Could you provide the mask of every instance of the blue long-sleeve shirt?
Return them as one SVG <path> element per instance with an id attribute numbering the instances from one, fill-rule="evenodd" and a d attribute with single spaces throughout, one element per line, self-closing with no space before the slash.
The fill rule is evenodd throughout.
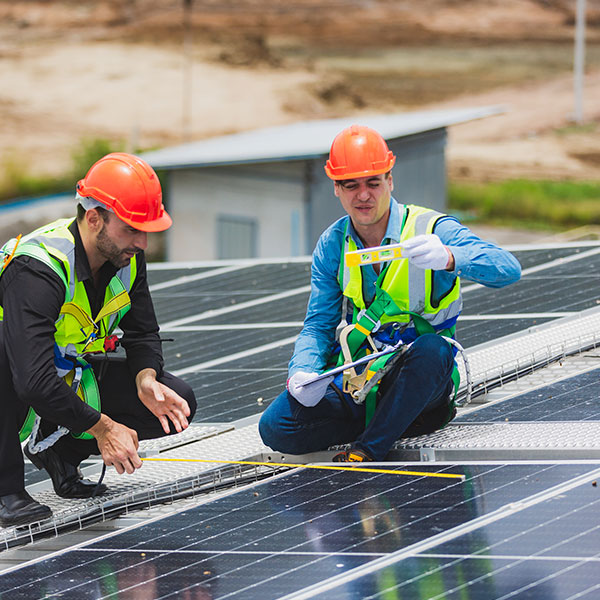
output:
<path id="1" fill-rule="evenodd" d="M 364 247 L 349 218 L 345 216 L 332 224 L 320 237 L 313 253 L 311 272 L 311 292 L 303 328 L 296 341 L 294 353 L 289 364 L 289 377 L 298 371 L 319 372 L 324 370 L 335 344 L 335 332 L 341 318 L 343 297 L 338 280 L 338 273 L 346 228 L 359 249 Z M 434 288 L 442 296 L 450 289 L 456 276 L 490 287 L 498 288 L 520 280 L 521 265 L 511 253 L 490 242 L 482 240 L 453 217 L 446 216 L 437 221 L 433 231 L 451 251 L 454 257 L 455 267 L 453 271 L 434 271 Z M 394 244 L 400 242 L 402 218 L 405 206 L 399 204 L 392 198 L 390 202 L 390 216 L 382 244 Z M 378 275 L 371 264 L 362 268 L 363 294 L 367 303 L 373 299 Z"/>

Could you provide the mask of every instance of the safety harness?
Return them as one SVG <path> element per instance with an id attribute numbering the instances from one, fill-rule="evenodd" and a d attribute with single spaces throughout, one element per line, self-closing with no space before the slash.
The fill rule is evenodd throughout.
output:
<path id="1" fill-rule="evenodd" d="M 78 281 L 75 272 L 75 240 L 68 228 L 73 219 L 60 219 L 25 236 L 9 240 L 0 251 L 5 257 L 0 268 L 0 277 L 12 259 L 17 256 L 26 255 L 41 261 L 49 267 L 59 276 L 65 287 L 65 300 L 56 323 L 54 354 L 54 363 L 58 374 L 82 400 L 99 412 L 101 408 L 99 391 L 94 371 L 84 357 L 87 353 L 103 353 L 116 349 L 114 330 L 131 305 L 129 294 L 137 273 L 135 255 L 128 264 L 115 274 L 107 287 L 103 305 L 94 319 L 91 315 L 92 311 L 84 284 Z M 22 442 L 30 436 L 29 447 L 33 453 L 46 449 L 69 431 L 61 426 L 46 439 L 35 443 L 40 420 L 31 406 L 19 434 Z M 89 433 L 71 432 L 74 437 L 88 439 L 92 437 Z M 0 306 L 0 321 L 4 315 Z"/>
<path id="2" fill-rule="evenodd" d="M 365 403 L 365 416 L 367 425 L 375 412 L 378 387 L 382 379 L 402 357 L 410 345 L 398 340 L 400 332 L 412 324 L 417 337 L 427 333 L 434 333 L 443 337 L 454 346 L 460 347 L 454 340 L 455 324 L 462 307 L 460 291 L 460 282 L 458 278 L 443 297 L 434 299 L 433 286 L 433 271 L 425 271 L 414 267 L 405 260 L 396 260 L 386 263 L 376 282 L 374 298 L 367 308 L 363 297 L 361 267 L 348 267 L 345 263 L 345 252 L 358 250 L 356 244 L 349 234 L 347 222 L 338 277 L 344 296 L 341 326 L 338 330 L 339 352 L 336 366 L 340 366 L 381 350 L 382 344 L 388 348 L 393 345 L 394 351 L 370 361 L 359 374 L 353 366 L 343 372 L 343 391 L 350 394 L 357 404 Z M 413 236 L 432 232 L 437 221 L 444 215 L 429 209 L 410 205 L 404 207 L 401 229 L 401 241 Z M 456 364 L 451 375 L 456 395 L 460 382 L 460 375 Z M 391 325 L 393 333 L 382 343 L 384 336 L 378 333 L 382 325 Z M 352 323 L 348 325 L 349 304 L 352 304 Z M 449 409 L 448 420 L 452 417 L 453 405 Z"/>

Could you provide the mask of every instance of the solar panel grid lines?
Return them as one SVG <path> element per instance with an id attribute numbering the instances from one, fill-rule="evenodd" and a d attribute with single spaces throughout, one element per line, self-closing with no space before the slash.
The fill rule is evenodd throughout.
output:
<path id="1" fill-rule="evenodd" d="M 259 370 L 248 368 L 217 369 L 213 368 L 192 373 L 186 376 L 188 382 L 196 391 L 201 401 L 202 421 L 218 421 L 229 422 L 253 415 L 263 410 L 264 406 L 278 395 L 284 387 L 287 379 L 287 368 L 284 363 L 280 368 L 263 369 Z"/>
<path id="2" fill-rule="evenodd" d="M 551 312 L 547 313 L 516 313 L 498 314 L 476 315 L 460 315 L 460 322 L 481 321 L 510 320 L 522 319 L 533 320 L 555 319 L 555 318 L 576 316 L 578 312 Z"/>
<path id="3" fill-rule="evenodd" d="M 494 323 L 489 321 L 468 321 L 469 314 L 461 323 L 458 330 L 461 341 L 466 348 L 486 340 L 491 335 L 495 336 L 512 331 L 518 331 L 522 329 L 551 319 L 552 313 L 525 314 L 517 314 L 516 318 L 510 319 L 508 315 L 500 315 L 504 317 L 501 323 Z M 189 362 L 183 361 L 181 357 L 202 354 L 207 346 L 211 346 L 210 341 L 206 338 L 207 330 L 193 332 L 203 337 L 196 339 L 192 337 L 182 338 L 182 335 L 193 334 L 188 329 L 187 333 L 181 330 L 170 331 L 169 325 L 173 322 L 168 322 L 163 334 L 175 336 L 176 342 L 174 346 L 166 346 L 165 350 L 168 361 L 168 367 L 172 369 L 178 369 L 190 368 Z M 208 324 L 217 323 L 226 327 L 235 328 L 235 322 L 241 322 L 244 327 L 238 328 L 238 332 L 247 329 L 250 333 L 250 324 L 247 320 L 264 319 L 263 299 L 250 300 L 251 307 L 244 303 L 241 309 L 235 306 L 225 307 L 217 310 L 225 314 L 215 314 L 210 307 L 203 319 Z M 270 318 L 283 319 L 289 318 L 289 298 L 284 298 L 279 301 L 275 300 L 268 304 Z M 300 302 L 294 304 L 294 318 L 299 319 L 303 317 L 308 296 L 308 286 L 304 293 L 299 295 Z M 275 344 L 278 340 L 284 343 L 289 339 L 276 335 L 277 328 L 270 327 L 274 335 L 270 338 Z M 195 315 L 189 315 L 181 318 L 186 322 L 190 319 L 195 319 Z M 296 332 L 300 329 L 299 320 L 294 322 Z M 481 310 L 475 318 L 482 319 Z M 556 313 L 556 317 L 564 315 L 563 311 Z M 280 309 L 272 310 L 278 305 L 282 305 Z M 304 277 L 308 278 L 308 273 L 304 272 Z M 172 299 L 168 306 L 173 307 Z M 490 318 L 495 321 L 495 316 Z M 467 302 L 466 306 L 472 305 Z M 466 307 L 465 313 L 469 311 Z M 214 330 L 210 327 L 206 329 Z"/>
<path id="4" fill-rule="evenodd" d="M 475 298 L 471 295 L 465 298 L 465 313 L 469 312 L 469 304 L 476 306 L 479 315 L 504 309 L 502 312 L 508 312 L 508 307 L 537 306 L 538 311 L 551 307 L 553 313 L 557 308 L 579 310 L 593 306 L 597 297 L 590 293 L 589 284 L 598 271 L 595 267 L 600 266 L 600 248 L 593 248 L 586 251 L 539 263 L 523 269 L 521 281 L 514 284 L 503 290 L 491 290 L 480 285 L 467 283 L 462 288 L 463 294 L 475 291 Z M 556 304 L 557 280 L 561 282 L 569 281 L 569 285 L 560 299 L 565 305 Z M 571 300 L 564 300 L 567 296 Z"/>
<path id="5" fill-rule="evenodd" d="M 147 276 L 149 287 L 169 281 L 173 281 L 181 277 L 191 275 L 195 275 L 199 273 L 213 271 L 217 268 L 221 267 L 224 265 L 206 267 L 186 268 L 181 268 L 175 267 L 173 263 L 147 263 Z"/>
<path id="6" fill-rule="evenodd" d="M 498 403 L 490 403 L 462 414 L 455 420 L 456 423 L 479 422 L 519 421 L 532 422 L 544 421 L 563 422 L 573 422 L 600 421 L 600 405 L 598 401 L 598 383 L 600 379 L 600 367 L 596 366 L 585 371 L 576 376 L 572 376 L 552 383 L 552 385 L 540 385 L 525 393 L 520 393 L 512 398 L 507 398 Z"/>
<path id="7" fill-rule="evenodd" d="M 190 373 L 224 364 L 253 355 L 258 355 L 269 350 L 293 344 L 298 336 L 294 335 L 290 337 L 281 339 L 249 349 L 233 353 L 227 356 L 223 356 L 184 367 L 173 371 L 173 374 L 180 376 Z"/>
<path id="8" fill-rule="evenodd" d="M 534 532 L 541 515 L 537 507 L 562 500 L 565 519 L 590 505 L 591 481 L 600 472 L 599 465 L 570 464 L 486 465 L 472 464 L 424 466 L 433 472 L 446 469 L 468 473 L 468 481 L 457 484 L 423 478 L 407 478 L 402 484 L 383 475 L 360 476 L 356 473 L 318 474 L 294 470 L 161 519 L 153 520 L 90 544 L 12 572 L 10 580 L 0 574 L 0 593 L 8 592 L 10 598 L 31 598 L 32 589 L 46 589 L 65 598 L 107 598 L 135 592 L 149 598 L 178 597 L 195 590 L 214 598 L 294 598 L 309 597 L 352 598 L 385 597 L 384 583 L 394 590 L 393 581 L 411 597 L 412 581 L 432 577 L 432 571 L 448 569 L 448 564 L 487 559 L 475 552 L 484 548 L 481 534 L 497 523 L 497 531 L 503 533 L 502 523 L 526 513 L 533 519 L 530 529 Z M 468 597 L 479 600 L 499 598 L 491 585 L 478 586 L 481 574 L 498 572 L 499 587 L 512 585 L 514 577 L 505 577 L 489 561 L 476 573 L 463 569 L 462 585 L 478 593 Z M 470 552 L 458 552 L 448 544 L 461 542 L 473 538 Z M 516 563 L 517 548 L 505 546 L 506 564 Z M 457 559 L 436 559 L 426 554 L 430 549 L 432 554 L 456 555 Z M 427 567 L 413 571 L 414 562 L 427 562 Z M 573 561 L 580 556 L 564 549 L 567 558 Z M 533 577 L 529 578 L 533 590 L 541 583 Z M 382 577 L 394 568 L 395 578 Z M 556 571 L 556 556 L 550 555 Z M 511 530 L 519 532 L 518 522 Z"/>
<path id="9" fill-rule="evenodd" d="M 586 352 L 570 355 L 558 361 L 553 362 L 542 369 L 536 370 L 506 383 L 499 387 L 488 391 L 483 402 L 486 406 L 495 404 L 497 401 L 508 400 L 520 394 L 526 393 L 589 371 L 597 368 L 598 364 L 597 357 L 593 355 L 597 350 L 591 349 Z M 478 403 L 474 403 L 472 408 L 476 409 Z M 471 412 L 466 409 L 465 414 Z"/>
<path id="10" fill-rule="evenodd" d="M 151 293 L 155 293 L 163 289 L 167 289 L 171 290 L 175 287 L 197 281 L 219 276 L 225 274 L 238 271 L 243 267 L 237 266 L 224 266 L 219 268 L 204 270 L 191 274 L 185 274 L 175 278 L 176 279 L 169 279 L 162 282 L 151 284 L 149 287 Z"/>
<path id="11" fill-rule="evenodd" d="M 212 309 L 199 313 L 197 313 L 171 321 L 167 321 L 163 326 L 165 329 L 173 327 L 179 327 L 202 320 L 214 318 L 223 315 L 242 311 L 257 306 L 261 306 L 275 301 L 289 298 L 296 295 L 306 295 L 310 290 L 310 286 L 303 286 L 294 289 L 268 295 L 264 295 L 259 298 L 245 301 L 241 303 L 227 306 L 217 309 Z"/>
<path id="12" fill-rule="evenodd" d="M 211 515 L 213 516 L 209 517 L 209 520 L 220 517 L 220 515 Z M 181 530 L 179 530 L 174 533 L 176 534 L 180 534 L 181 532 Z M 151 552 L 151 549 L 145 548 L 144 549 L 146 552 L 150 550 Z M 179 552 L 182 550 L 181 546 L 178 550 Z M 355 485 L 355 483 L 350 484 L 353 485 Z M 332 492 L 330 493 L 334 493 L 336 492 Z M 171 531 L 169 534 L 170 535 Z M 181 536 L 176 536 L 179 537 Z"/>
<path id="13" fill-rule="evenodd" d="M 574 263 L 578 261 L 584 261 L 590 257 L 594 257 L 600 254 L 600 247 L 594 247 L 584 251 L 564 253 L 561 256 L 555 257 L 551 253 L 546 254 L 546 260 L 522 267 L 522 276 L 529 276 L 535 273 L 561 268 L 570 263 Z"/>
<path id="14" fill-rule="evenodd" d="M 330 597 L 331 590 L 372 573 L 380 572 L 384 569 L 405 559 L 423 554 L 429 549 L 446 544 L 459 537 L 499 521 L 503 523 L 505 518 L 519 512 L 565 493 L 593 480 L 600 474 L 600 469 L 589 474 L 585 474 L 519 501 L 508 504 L 469 522 L 435 535 L 371 562 L 356 568 L 351 572 L 336 576 L 327 581 L 284 596 L 281 600 L 301 600 L 321 596 Z M 454 590 L 446 590 L 438 598 L 447 598 Z M 600 504 L 599 496 L 593 504 Z M 439 596 L 427 597 L 431 600 Z M 486 573 L 487 577 L 494 573 Z M 395 588 L 391 588 L 384 591 L 390 591 Z M 373 598 L 379 597 L 374 594 Z"/>
<path id="15" fill-rule="evenodd" d="M 163 342 L 163 352 L 167 369 L 176 373 L 181 373 L 184 369 L 191 371 L 219 364 L 225 364 L 234 357 L 241 357 L 258 354 L 269 348 L 288 345 L 294 341 L 298 332 L 298 328 L 292 327 L 275 330 L 255 328 L 236 331 L 185 332 L 165 335 L 173 335 L 174 342 Z"/>
<path id="16" fill-rule="evenodd" d="M 300 321 L 289 322 L 289 309 L 293 310 L 293 317 L 297 319 L 303 318 L 308 297 L 308 285 L 303 293 L 272 300 L 272 294 L 250 301 L 251 305 L 224 307 L 223 314 L 215 316 L 212 308 L 205 312 L 202 325 L 195 324 L 186 329 L 185 325 L 164 328 L 163 335 L 175 337 L 175 344 L 164 344 L 167 368 L 187 377 L 206 368 L 217 368 L 227 365 L 231 357 L 223 356 L 224 340 L 230 339 L 230 332 L 236 331 L 236 347 L 240 348 L 240 363 L 233 357 L 233 363 L 244 369 L 244 360 L 251 360 L 254 367 L 260 367 L 261 352 L 278 347 L 289 354 L 277 364 L 286 364 L 291 354 L 291 339 L 300 329 Z M 553 312 L 532 312 L 512 314 L 499 312 L 508 308 L 506 293 L 511 290 L 512 286 L 504 290 L 475 290 L 465 296 L 465 313 L 458 326 L 458 338 L 466 349 L 495 337 L 533 327 L 570 313 L 558 310 L 553 306 Z M 525 252 L 520 254 L 536 258 L 527 262 L 535 267 L 549 263 L 558 264 L 551 252 L 577 252 L 578 248 Z M 487 310 L 479 310 L 473 315 L 469 315 L 469 306 L 481 308 L 480 294 L 490 298 Z M 277 285 L 268 282 L 270 277 L 278 277 L 267 271 L 263 273 L 267 289 L 275 289 Z M 270 324 L 275 326 L 280 321 L 281 326 L 260 327 L 265 314 L 276 321 Z M 292 336 L 281 336 L 286 324 L 293 325 Z M 244 287 L 246 279 L 242 269 L 238 284 Z M 211 287 L 202 291 L 203 297 L 211 297 Z M 253 323 L 258 326 L 259 338 L 255 340 L 255 332 L 252 328 Z M 308 271 L 299 273 L 308 282 Z M 195 314 L 181 317 L 183 319 L 195 318 Z M 260 390 L 256 389 L 255 398 L 261 397 Z M 258 405 L 246 403 L 247 408 L 253 406 L 258 409 Z M 576 256 L 578 262 L 581 253 L 569 255 Z M 534 308 L 528 302 L 527 309 Z M 241 327 L 236 328 L 236 322 L 240 323 Z M 192 363 L 194 357 L 201 358 Z M 207 328 L 200 329 L 206 322 Z M 243 416 L 249 415 L 246 409 Z M 251 354 L 245 354 L 247 348 Z M 252 282 L 256 279 L 252 274 Z"/>
<path id="17" fill-rule="evenodd" d="M 579 312 L 577 316 L 558 319 L 544 325 L 538 325 L 523 332 L 519 332 L 480 344 L 468 351 L 469 362 L 474 380 L 492 381 L 496 378 L 500 381 L 504 378 L 508 380 L 520 371 L 532 371 L 568 355 L 577 353 L 600 344 L 600 306 Z M 458 369 L 462 369 L 461 363 Z"/>
<path id="18" fill-rule="evenodd" d="M 543 369 L 525 374 L 511 382 L 504 384 L 501 389 L 490 391 L 483 403 L 473 403 L 460 409 L 458 418 L 463 418 L 482 409 L 482 405 L 490 407 L 523 394 L 527 394 L 573 377 L 587 373 L 598 368 L 598 357 L 595 349 L 570 356 L 566 356 L 563 360 L 554 362 Z"/>
<path id="19" fill-rule="evenodd" d="M 482 544 L 482 539 L 478 540 L 479 548 L 471 552 L 470 557 L 485 553 L 487 556 L 492 553 L 507 558 L 512 555 L 504 553 L 509 549 L 514 552 L 515 547 L 527 552 L 526 558 L 545 556 L 557 560 L 564 560 L 570 558 L 600 560 L 600 550 L 591 544 L 583 543 L 583 539 L 591 535 L 597 539 L 600 533 L 600 525 L 590 520 L 585 530 L 574 526 L 584 512 L 585 518 L 596 512 L 600 506 L 600 499 L 597 493 L 595 498 L 587 498 L 581 504 L 571 505 L 569 496 L 574 490 L 566 490 L 551 498 L 553 503 L 564 505 L 564 510 L 548 512 L 550 507 L 546 499 L 534 505 L 535 509 L 543 513 L 543 517 L 526 522 L 516 514 L 504 519 L 501 525 L 496 524 L 496 536 L 490 536 L 488 543 Z M 447 553 L 453 545 L 456 552 L 461 545 L 456 539 L 439 547 Z M 560 533 L 553 535 L 548 533 L 553 528 L 560 528 Z M 576 486 L 576 493 L 587 492 L 580 486 Z M 565 522 L 573 524 L 572 530 L 565 527 Z M 531 510 L 530 506 L 524 510 Z"/>
<path id="20" fill-rule="evenodd" d="M 210 331 L 245 330 L 278 329 L 295 328 L 301 328 L 304 322 L 298 321 L 293 322 L 267 323 L 229 323 L 221 325 L 192 325 L 177 327 L 162 328 L 162 332 L 168 332 L 177 333 Z M 565 316 L 569 316 L 574 313 L 565 313 Z"/>
<path id="21" fill-rule="evenodd" d="M 234 314 L 239 311 L 244 311 L 261 305 L 266 302 L 276 302 L 279 297 L 276 293 L 273 297 L 267 298 L 246 300 L 239 306 L 230 306 L 214 309 L 193 315 L 189 315 L 178 320 L 166 322 L 162 325 L 166 328 L 172 326 L 180 326 L 190 322 L 201 319 L 213 319 L 225 314 Z M 592 253 L 596 253 L 598 249 L 593 249 L 580 254 L 572 255 L 567 259 L 561 258 L 542 265 L 537 265 L 528 270 L 524 270 L 524 277 L 534 270 L 546 270 L 555 265 L 564 267 L 565 261 L 572 260 L 581 260 Z M 301 318 L 306 300 L 303 296 L 303 300 L 300 304 L 300 309 L 296 318 Z M 290 295 L 295 295 L 295 291 L 282 292 L 281 299 L 286 300 Z M 302 295 L 308 294 L 309 286 L 304 286 L 299 290 L 295 290 Z M 479 286 L 473 287 L 468 285 L 463 288 L 465 293 L 474 289 L 483 289 Z M 169 307 L 172 313 L 174 306 L 171 301 Z M 181 278 L 172 283 L 177 283 L 181 282 Z M 229 294 L 234 293 L 230 290 L 227 290 Z M 557 275 L 562 278 L 567 275 Z M 306 279 L 309 273 L 305 273 Z M 195 296 L 192 292 L 190 296 Z M 209 312 L 215 310 L 219 312 Z M 164 285 L 169 284 L 166 281 Z M 468 310 L 468 304 L 465 309 Z"/>

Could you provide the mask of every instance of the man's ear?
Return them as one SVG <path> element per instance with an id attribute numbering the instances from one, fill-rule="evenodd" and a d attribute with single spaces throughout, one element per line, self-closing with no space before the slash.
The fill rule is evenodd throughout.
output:
<path id="1" fill-rule="evenodd" d="M 339 184 L 336 182 L 334 182 L 334 195 L 339 198 Z"/>
<path id="2" fill-rule="evenodd" d="M 389 179 L 389 186 L 391 191 L 393 191 L 394 187 L 393 178 L 391 174 L 391 173 L 388 175 Z"/>
<path id="3" fill-rule="evenodd" d="M 97 210 L 93 208 L 86 210 L 85 217 L 86 223 L 90 231 L 95 233 L 101 230 L 103 224 L 103 220 L 101 216 Z"/>

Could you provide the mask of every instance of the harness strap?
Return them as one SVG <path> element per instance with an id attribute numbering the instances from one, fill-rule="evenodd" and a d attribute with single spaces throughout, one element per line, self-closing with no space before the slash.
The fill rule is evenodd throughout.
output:
<path id="1" fill-rule="evenodd" d="M 81 400 L 99 412 L 101 411 L 101 400 L 98 385 L 91 365 L 79 357 L 76 363 L 63 379 L 73 390 Z M 35 442 L 39 425 L 39 418 L 32 408 L 30 407 L 24 423 L 19 433 L 21 443 L 30 437 L 29 448 L 34 454 L 53 445 L 63 435 L 70 431 L 62 426 L 43 440 Z M 71 435 L 77 439 L 93 439 L 92 435 L 85 432 L 71 432 Z"/>
<path id="2" fill-rule="evenodd" d="M 60 314 L 68 315 L 76 319 L 81 328 L 82 333 L 86 336 L 86 346 L 96 339 L 99 328 L 99 323 L 106 317 L 117 313 L 127 307 L 130 303 L 130 299 L 126 290 L 124 290 L 110 299 L 101 309 L 95 319 L 92 319 L 90 315 L 80 306 L 73 302 L 66 303 L 61 307 Z M 89 334 L 85 332 L 91 330 Z"/>
<path id="3" fill-rule="evenodd" d="M 418 336 L 430 333 L 438 334 L 447 337 L 452 338 L 455 332 L 455 327 L 437 332 L 433 326 L 421 315 L 412 311 L 400 310 L 386 291 L 377 286 L 374 300 L 355 325 L 349 325 L 346 329 L 346 339 L 348 350 L 340 353 L 338 360 L 338 366 L 350 361 L 366 339 L 373 346 L 370 334 L 377 324 L 384 313 L 390 316 L 404 314 L 410 316 Z M 344 391 L 354 392 L 353 397 L 365 400 L 365 418 L 367 426 L 375 412 L 378 383 L 389 369 L 384 369 L 390 358 L 398 354 L 398 352 L 369 363 L 359 377 L 354 372 L 347 375 L 344 381 Z M 450 376 L 454 386 L 454 397 L 456 397 L 460 383 L 460 374 L 456 364 Z M 340 335 L 340 345 L 342 339 Z"/>
<path id="4" fill-rule="evenodd" d="M 380 298 L 377 292 L 375 298 L 371 304 L 365 311 L 361 311 L 358 321 L 352 325 L 348 325 L 349 329 L 346 334 L 346 340 L 350 356 L 354 358 L 355 352 L 359 349 L 366 339 L 371 340 L 370 334 L 378 323 L 381 317 L 385 312 L 386 302 Z M 344 355 L 344 353 L 340 353 L 338 360 L 338 366 L 350 361 Z"/>
<path id="5" fill-rule="evenodd" d="M 371 372 L 371 366 L 376 359 L 373 359 L 367 364 L 362 373 L 358 374 L 355 367 L 350 367 L 343 372 L 343 391 L 349 393 L 353 396 L 363 388 Z M 341 331 L 339 341 L 341 350 L 340 357 L 343 357 L 343 364 L 347 364 L 353 362 L 354 358 L 353 354 L 350 349 L 347 338 L 355 328 L 355 325 L 348 325 Z M 371 337 L 367 334 L 366 338 L 372 348 L 366 350 L 367 354 L 378 351 Z"/>
<path id="6" fill-rule="evenodd" d="M 18 246 L 20 241 L 22 237 L 22 234 L 19 234 L 16 238 L 15 243 L 11 252 L 7 255 L 5 257 L 0 268 L 0 273 L 5 269 L 14 257 Z"/>

